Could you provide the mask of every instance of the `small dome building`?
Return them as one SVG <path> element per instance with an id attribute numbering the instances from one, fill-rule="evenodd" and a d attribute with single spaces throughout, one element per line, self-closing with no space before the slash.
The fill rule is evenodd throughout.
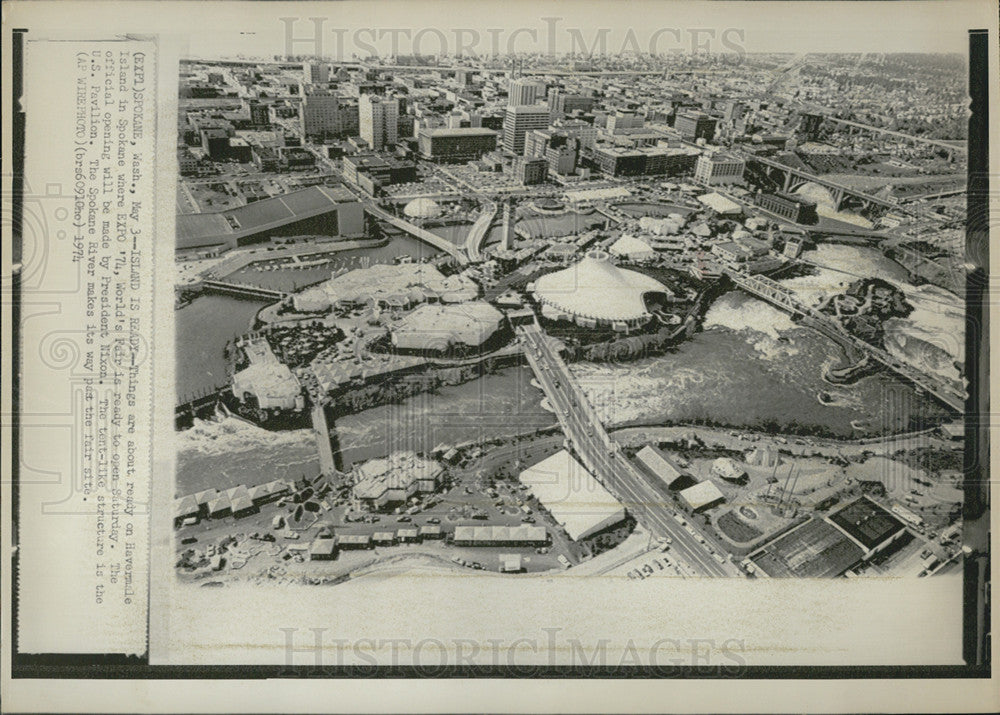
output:
<path id="1" fill-rule="evenodd" d="M 404 209 L 404 213 L 407 217 L 417 219 L 429 219 L 439 217 L 442 213 L 442 209 L 439 204 L 432 200 L 427 198 L 418 198 L 409 202 Z"/>

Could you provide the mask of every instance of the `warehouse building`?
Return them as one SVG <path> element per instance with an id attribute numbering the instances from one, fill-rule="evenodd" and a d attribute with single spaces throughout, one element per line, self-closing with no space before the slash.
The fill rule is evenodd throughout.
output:
<path id="1" fill-rule="evenodd" d="M 636 458 L 642 468 L 647 472 L 663 481 L 665 485 L 669 487 L 686 476 L 669 457 L 657 448 L 651 445 L 646 445 L 636 453 Z"/>
<path id="2" fill-rule="evenodd" d="M 344 187 L 314 186 L 216 213 L 180 214 L 176 215 L 176 239 L 175 248 L 179 250 L 215 246 L 230 248 L 267 240 L 272 237 L 313 234 L 331 236 L 351 236 L 364 234 L 364 214 L 362 204 Z"/>
<path id="3" fill-rule="evenodd" d="M 548 544 L 549 538 L 547 530 L 542 526 L 522 525 L 518 526 L 456 526 L 452 542 L 457 546 L 515 546 L 536 547 Z"/>
<path id="4" fill-rule="evenodd" d="M 549 512 L 573 540 L 579 540 L 615 525 L 625 519 L 625 509 L 567 450 L 560 451 L 521 472 L 519 479 Z"/>

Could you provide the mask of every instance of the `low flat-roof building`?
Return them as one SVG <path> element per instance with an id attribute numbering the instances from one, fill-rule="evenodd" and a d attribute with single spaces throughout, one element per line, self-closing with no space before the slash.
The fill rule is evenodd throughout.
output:
<path id="1" fill-rule="evenodd" d="M 646 471 L 662 480 L 668 487 L 685 475 L 667 455 L 657 448 L 651 445 L 646 445 L 636 453 L 636 458 Z"/>
<path id="2" fill-rule="evenodd" d="M 682 499 L 692 511 L 701 511 L 706 510 L 720 503 L 725 499 L 724 495 L 715 484 L 710 480 L 706 480 L 681 491 L 679 494 Z"/>
<path id="3" fill-rule="evenodd" d="M 524 570 L 521 554 L 511 553 L 513 554 L 499 554 L 499 560 L 500 564 L 499 571 L 503 573 L 518 573 Z"/>
<path id="4" fill-rule="evenodd" d="M 176 215 L 176 235 L 175 248 L 179 250 L 212 246 L 233 247 L 266 240 L 274 236 L 314 234 L 334 236 L 361 235 L 364 230 L 364 214 L 362 204 L 343 186 L 314 186 L 216 213 L 180 214 Z"/>
<path id="5" fill-rule="evenodd" d="M 697 200 L 720 215 L 739 215 L 742 211 L 740 205 L 725 197 L 718 193 L 713 192 L 699 196 Z"/>
<path id="6" fill-rule="evenodd" d="M 456 526 L 453 541 L 456 546 L 543 546 L 547 544 L 549 539 L 547 531 L 544 527 L 527 525 L 513 526 Z"/>
<path id="7" fill-rule="evenodd" d="M 572 539 L 579 540 L 621 522 L 625 517 L 625 509 L 567 450 L 560 451 L 521 472 L 519 479 L 563 527 Z"/>
<path id="8" fill-rule="evenodd" d="M 828 516 L 827 520 L 839 529 L 865 550 L 865 558 L 885 549 L 905 532 L 905 524 L 866 496 L 862 496 Z"/>

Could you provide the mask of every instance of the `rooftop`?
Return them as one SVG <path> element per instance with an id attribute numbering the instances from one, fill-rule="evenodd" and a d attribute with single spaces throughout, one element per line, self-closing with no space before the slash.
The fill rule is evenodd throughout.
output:
<path id="1" fill-rule="evenodd" d="M 571 315 L 600 320 L 637 320 L 650 317 L 643 297 L 649 293 L 672 293 L 669 289 L 658 281 L 641 273 L 621 268 L 610 262 L 607 254 L 599 251 L 592 251 L 578 263 L 563 270 L 544 275 L 536 280 L 534 292 L 537 299 Z"/>
<path id="2" fill-rule="evenodd" d="M 625 509 L 567 450 L 562 450 L 521 472 L 519 479 L 542 504 L 550 511 L 557 522 L 562 524 L 571 538 L 578 540 L 620 521 L 625 517 Z"/>
<path id="3" fill-rule="evenodd" d="M 875 548 L 905 528 L 902 522 L 866 496 L 863 496 L 827 517 L 831 522 L 851 538 L 869 550 Z"/>

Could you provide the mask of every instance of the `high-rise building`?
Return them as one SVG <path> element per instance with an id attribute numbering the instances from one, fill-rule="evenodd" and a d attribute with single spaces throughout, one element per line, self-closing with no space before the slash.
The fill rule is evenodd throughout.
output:
<path id="1" fill-rule="evenodd" d="M 315 62 L 304 62 L 303 69 L 304 82 L 308 84 L 326 84 L 329 80 L 329 74 L 330 68 L 328 64 Z"/>
<path id="2" fill-rule="evenodd" d="M 538 81 L 526 78 L 520 78 L 510 82 L 508 90 L 508 106 L 514 107 L 523 106 L 530 106 L 536 104 L 540 98 L 544 98 L 545 85 Z"/>
<path id="3" fill-rule="evenodd" d="M 307 87 L 300 105 L 300 122 L 303 136 L 308 138 L 338 135 L 342 130 L 340 115 L 340 99 L 335 91 L 314 87 Z"/>
<path id="4" fill-rule="evenodd" d="M 261 102 L 255 100 L 251 100 L 248 105 L 251 124 L 258 127 L 266 127 L 270 125 L 269 107 Z"/>
<path id="5" fill-rule="evenodd" d="M 524 154 L 525 144 L 525 137 L 528 132 L 537 129 L 545 129 L 549 123 L 549 111 L 547 105 L 537 105 L 535 106 L 508 106 L 506 112 L 503 125 L 503 144 L 505 150 L 516 155 Z"/>
<path id="6" fill-rule="evenodd" d="M 710 142 L 714 137 L 716 126 L 716 120 L 703 113 L 689 112 L 678 112 L 673 128 L 687 141 L 695 141 L 700 138 Z"/>
<path id="7" fill-rule="evenodd" d="M 386 146 L 396 144 L 398 140 L 398 124 L 400 104 L 398 98 L 386 97 L 380 97 L 376 95 L 364 94 L 359 97 L 359 134 L 369 145 L 372 149 L 377 151 L 382 149 Z"/>

